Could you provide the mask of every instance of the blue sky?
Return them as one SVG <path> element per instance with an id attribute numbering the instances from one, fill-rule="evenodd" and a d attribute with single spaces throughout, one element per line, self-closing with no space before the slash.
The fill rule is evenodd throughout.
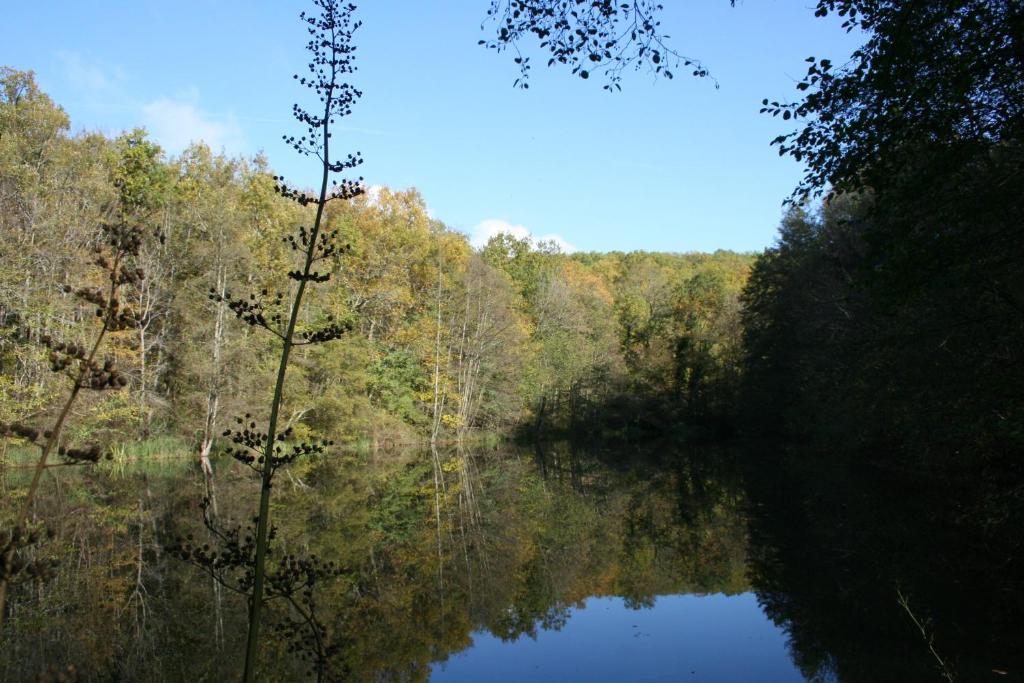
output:
<path id="1" fill-rule="evenodd" d="M 799 164 L 779 157 L 768 141 L 791 126 L 758 113 L 762 97 L 790 97 L 810 55 L 842 63 L 861 40 L 843 32 L 835 19 L 814 19 L 812 1 L 741 0 L 732 8 L 727 0 L 668 0 L 662 23 L 679 52 L 702 59 L 719 83 L 686 77 L 656 81 L 643 71 L 625 76 L 623 93 L 607 95 L 596 77 L 584 82 L 561 70 L 540 68 L 547 59 L 537 54 L 528 92 L 511 87 L 518 72 L 510 57 L 477 47 L 488 0 L 376 0 L 360 4 L 359 70 L 352 81 L 366 94 L 336 136 L 346 150 L 362 151 L 367 183 L 419 188 L 435 217 L 476 238 L 509 225 L 537 236 L 555 236 L 580 250 L 710 251 L 717 248 L 758 251 L 773 241 L 782 203 L 802 174 Z M 290 118 L 291 103 L 304 94 L 290 77 L 305 65 L 305 32 L 297 17 L 305 2 L 220 0 L 89 2 L 58 0 L 46 4 L 45 18 L 36 4 L 20 2 L 5 8 L 5 44 L 0 50 L 0 64 L 34 70 L 42 87 L 69 112 L 74 127 L 109 132 L 142 125 L 173 155 L 195 138 L 232 154 L 266 153 L 273 167 L 295 184 L 311 184 L 317 169 L 280 142 L 281 134 L 297 130 Z"/>

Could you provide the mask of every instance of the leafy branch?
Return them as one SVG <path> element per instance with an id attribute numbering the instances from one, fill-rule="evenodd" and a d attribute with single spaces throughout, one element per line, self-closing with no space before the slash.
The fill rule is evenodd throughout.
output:
<path id="1" fill-rule="evenodd" d="M 653 75 L 672 79 L 676 69 L 689 68 L 693 77 L 709 77 L 709 71 L 699 60 L 683 55 L 668 44 L 670 37 L 662 31 L 659 15 L 665 10 L 662 4 L 643 0 L 624 2 L 605 0 L 492 0 L 486 19 L 498 25 L 493 38 L 479 41 L 480 45 L 498 52 L 515 51 L 514 62 L 519 66 L 520 75 L 512 85 L 526 90 L 529 86 L 530 58 L 522 54 L 518 45 L 526 38 L 534 38 L 550 55 L 546 66 L 561 64 L 570 68 L 572 74 L 586 80 L 595 72 L 602 72 L 607 81 L 602 88 L 607 91 L 621 91 L 622 73 L 628 69 L 639 70 L 646 68 Z"/>

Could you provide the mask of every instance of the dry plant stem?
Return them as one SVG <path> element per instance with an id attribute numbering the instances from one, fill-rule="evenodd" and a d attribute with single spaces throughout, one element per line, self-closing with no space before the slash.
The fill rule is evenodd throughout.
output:
<path id="1" fill-rule="evenodd" d="M 87 370 L 93 362 L 113 319 L 114 310 L 110 303 L 114 301 L 119 286 L 117 280 L 112 278 L 107 300 L 107 314 L 103 319 L 103 325 L 99 331 L 86 360 L 80 364 L 80 369 L 70 393 L 50 431 L 50 435 L 43 444 L 40 456 L 35 465 L 32 480 L 19 516 L 15 520 L 14 528 L 24 526 L 30 517 L 42 475 L 47 467 L 48 457 L 59 440 L 64 425 L 75 401 L 80 393 Z M 0 635 L 3 630 L 7 590 L 9 582 L 7 578 L 0 578 Z M 15 551 L 13 545 L 7 552 L 4 558 L 4 565 L 10 561 Z M 120 264 L 120 255 L 113 262 L 112 272 L 117 274 Z"/>
<path id="2" fill-rule="evenodd" d="M 323 651 L 324 645 L 321 635 L 312 611 L 308 612 L 290 596 L 284 596 L 287 601 L 293 608 L 305 621 L 317 643 L 318 651 Z M 324 679 L 324 672 L 323 667 L 318 666 L 316 671 L 318 683 L 322 683 Z"/>
<path id="3" fill-rule="evenodd" d="M 243 681 L 250 683 L 255 680 L 255 672 L 265 577 L 265 562 L 269 524 L 269 503 L 273 471 L 271 461 L 276 440 L 279 412 L 290 353 L 292 349 L 294 333 L 304 292 L 313 263 L 317 240 L 326 203 L 330 170 L 329 163 L 329 127 L 334 91 L 334 67 L 332 66 L 331 86 L 327 87 L 323 128 L 323 167 L 322 180 L 316 214 L 308 242 L 303 273 L 304 277 L 300 279 L 295 297 L 292 302 L 288 325 L 283 336 L 282 349 L 268 427 L 262 471 L 260 504 L 257 523 L 255 567 Z"/>
<path id="4" fill-rule="evenodd" d="M 935 648 L 934 643 L 934 636 L 929 634 L 925 626 L 916 616 L 912 610 L 909 603 L 909 598 L 903 594 L 901 588 L 897 587 L 897 602 L 904 610 L 908 615 L 920 633 L 927 645 L 930 653 L 937 662 L 943 678 L 950 683 L 954 683 L 955 676 Z"/>

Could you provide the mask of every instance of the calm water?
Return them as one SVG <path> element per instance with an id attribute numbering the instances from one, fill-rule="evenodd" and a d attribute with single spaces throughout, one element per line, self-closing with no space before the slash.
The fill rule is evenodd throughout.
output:
<path id="1" fill-rule="evenodd" d="M 766 617 L 746 577 L 747 544 L 746 503 L 737 471 L 727 472 L 717 453 L 705 453 L 694 459 L 626 458 L 617 452 L 591 453 L 562 444 L 520 455 L 528 460 L 517 487 L 525 499 L 532 484 L 549 505 L 530 505 L 537 534 L 528 542 L 540 552 L 542 561 L 528 567 L 535 575 L 525 583 L 535 594 L 516 594 L 505 608 L 515 628 L 479 626 L 472 631 L 470 646 L 431 666 L 431 681 L 481 681 L 803 681 L 788 651 L 786 630 Z M 550 602 L 538 615 L 523 614 L 522 603 Z M 521 566 L 506 581 L 517 581 Z"/>
<path id="2" fill-rule="evenodd" d="M 496 612 L 471 618 L 465 647 L 454 648 L 429 667 L 433 681 L 785 681 L 1020 680 L 1024 637 L 1019 560 L 1006 545 L 1002 551 L 958 510 L 943 516 L 945 492 L 923 482 L 817 464 L 806 455 L 771 457 L 752 449 L 701 447 L 650 453 L 584 452 L 563 444 L 520 456 L 516 501 L 493 501 L 495 517 L 511 528 L 518 517 L 510 512 L 539 490 L 540 498 L 526 505 L 533 533 L 518 538 L 515 554 L 529 550 L 530 561 L 513 563 L 499 581 L 517 587 L 491 608 Z M 483 475 L 478 500 L 486 498 Z"/>
<path id="3" fill-rule="evenodd" d="M 670 681 L 685 680 L 730 682 L 753 681 L 801 681 L 805 680 L 790 658 L 783 629 L 771 623 L 760 608 L 753 592 L 734 596 L 716 595 L 681 595 L 659 596 L 650 607 L 627 606 L 621 598 L 593 598 L 569 611 L 566 624 L 558 630 L 544 631 L 533 638 L 523 637 L 509 643 L 485 631 L 474 634 L 471 648 L 432 668 L 431 680 L 448 682 L 493 681 Z"/>
<path id="4" fill-rule="evenodd" d="M 556 444 L 539 449 L 449 450 L 337 455 L 304 465 L 277 489 L 274 514 L 280 544 L 338 562 L 342 576 L 316 588 L 317 609 L 337 651 L 331 664 L 337 680 L 357 681 L 894 681 L 1021 681 L 1024 668 L 1024 610 L 1020 534 L 999 526 L 995 508 L 952 505 L 949 490 L 893 473 L 850 471 L 812 454 L 783 453 L 761 444 L 591 450 Z M 144 550 L 145 610 L 104 612 L 116 574 L 99 565 L 96 581 L 50 582 L 46 593 L 23 596 L 0 656 L 0 680 L 32 680 L 52 662 L 73 661 L 94 680 L 236 680 L 247 622 L 244 599 L 215 592 L 209 578 L 155 550 Z M 131 514 L 126 529 L 157 544 L 186 532 L 205 537 L 195 505 L 205 490 L 200 477 L 181 470 L 120 475 L 97 486 Z M 254 486 L 248 474 L 223 461 L 216 477 L 220 516 L 234 521 L 251 515 Z M 309 680 L 293 656 L 271 640 L 260 677 L 269 681 Z M 270 623 L 284 615 L 272 604 Z M 125 563 L 134 582 L 134 555 Z M 111 541 L 100 535 L 88 547 Z"/>

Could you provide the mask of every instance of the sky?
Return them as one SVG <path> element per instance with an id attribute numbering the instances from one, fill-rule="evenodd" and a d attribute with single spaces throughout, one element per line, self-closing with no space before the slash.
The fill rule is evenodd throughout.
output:
<path id="1" fill-rule="evenodd" d="M 625 75 L 622 93 L 606 94 L 596 76 L 584 82 L 561 68 L 543 69 L 547 56 L 535 51 L 529 91 L 512 87 L 519 71 L 509 56 L 476 45 L 495 25 L 483 23 L 490 0 L 374 0 L 361 3 L 357 15 L 363 22 L 356 38 L 359 71 L 350 79 L 365 95 L 332 137 L 344 151 L 360 151 L 365 161 L 359 172 L 368 184 L 419 190 L 434 216 L 478 243 L 501 230 L 557 240 L 567 250 L 602 251 L 758 251 L 773 243 L 785 200 L 802 176 L 802 166 L 768 146 L 772 137 L 791 130 L 793 125 L 758 113 L 762 98 L 794 98 L 809 55 L 844 63 L 863 38 L 845 33 L 836 18 L 815 19 L 812 0 L 738 0 L 667 0 L 661 23 L 678 52 L 701 60 L 715 80 L 689 78 L 681 68 L 673 80 L 656 79 L 644 71 Z M 307 96 L 291 77 L 305 68 L 307 34 L 297 15 L 310 6 L 301 0 L 52 1 L 43 14 L 35 3 L 19 2 L 5 6 L 5 35 L 0 64 L 34 72 L 41 87 L 70 114 L 74 130 L 98 130 L 111 134 L 142 125 L 171 157 L 196 139 L 230 155 L 266 154 L 273 169 L 294 185 L 312 186 L 319 177 L 317 163 L 293 153 L 280 137 L 301 129 L 290 117 L 291 105 Z"/>

